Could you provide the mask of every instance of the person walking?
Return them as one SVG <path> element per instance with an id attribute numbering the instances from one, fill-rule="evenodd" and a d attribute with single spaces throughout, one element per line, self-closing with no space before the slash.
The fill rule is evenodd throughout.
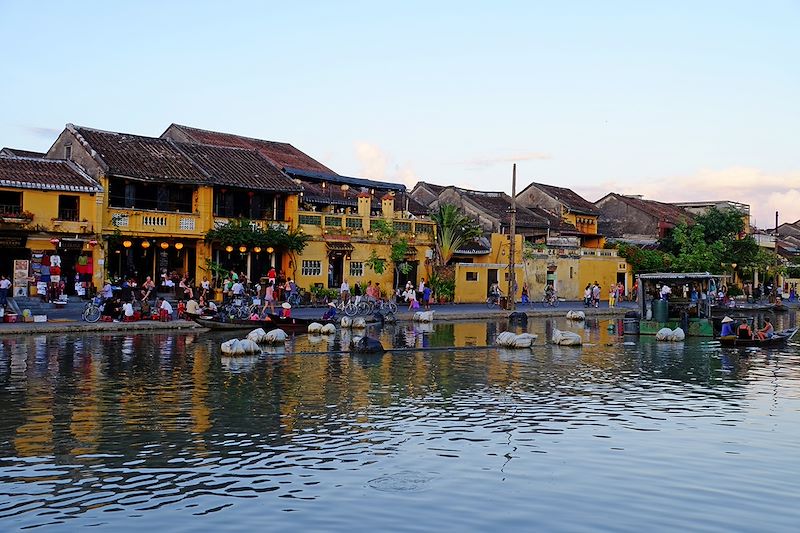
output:
<path id="1" fill-rule="evenodd" d="M 266 312 L 268 306 L 272 314 L 275 314 L 275 308 L 274 304 L 275 300 L 274 289 L 274 282 L 270 279 L 265 289 L 264 298 L 264 303 L 261 311 L 262 317 Z"/>
<path id="2" fill-rule="evenodd" d="M 8 293 L 11 286 L 11 281 L 5 276 L 0 274 L 0 307 L 5 307 L 7 304 Z"/>
<path id="3" fill-rule="evenodd" d="M 350 288 L 348 283 L 346 279 L 344 279 L 340 287 L 340 297 L 342 302 L 347 303 L 350 298 Z"/>
<path id="4" fill-rule="evenodd" d="M 601 292 L 601 288 L 599 284 L 595 281 L 595 282 L 592 288 L 592 298 L 594 307 L 597 308 L 599 307 L 599 304 Z"/>
<path id="5" fill-rule="evenodd" d="M 592 286 L 591 284 L 587 284 L 584 291 L 584 306 L 588 308 L 589 307 L 591 306 L 592 296 Z"/>
<path id="6" fill-rule="evenodd" d="M 615 285 L 611 285 L 609 289 L 609 307 L 610 309 L 615 307 L 617 293 L 616 295 L 616 287 Z"/>

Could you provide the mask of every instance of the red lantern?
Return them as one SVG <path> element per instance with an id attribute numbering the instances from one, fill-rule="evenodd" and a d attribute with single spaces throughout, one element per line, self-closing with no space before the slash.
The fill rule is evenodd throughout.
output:
<path id="1" fill-rule="evenodd" d="M 50 239 L 50 243 L 54 245 L 58 245 L 60 241 L 59 239 L 54 237 Z"/>
<path id="2" fill-rule="evenodd" d="M 93 240 L 88 241 L 88 244 L 93 247 L 97 245 L 98 243 L 98 241 L 93 239 Z"/>

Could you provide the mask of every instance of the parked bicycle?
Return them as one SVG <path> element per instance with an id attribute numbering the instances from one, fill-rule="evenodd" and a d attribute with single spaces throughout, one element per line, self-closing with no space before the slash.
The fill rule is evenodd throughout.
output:
<path id="1" fill-rule="evenodd" d="M 85 304 L 81 317 L 84 321 L 88 322 L 93 323 L 97 322 L 101 316 L 101 311 L 102 299 L 100 296 L 96 296 Z"/>

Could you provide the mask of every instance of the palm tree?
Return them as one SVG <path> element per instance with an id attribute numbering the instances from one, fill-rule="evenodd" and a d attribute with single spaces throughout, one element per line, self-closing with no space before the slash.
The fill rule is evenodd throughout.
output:
<path id="1" fill-rule="evenodd" d="M 462 212 L 456 205 L 445 203 L 439 205 L 437 209 L 431 213 L 431 218 L 436 224 L 436 248 L 438 264 L 442 266 L 446 265 L 456 251 L 482 234 L 482 230 L 476 221 Z"/>

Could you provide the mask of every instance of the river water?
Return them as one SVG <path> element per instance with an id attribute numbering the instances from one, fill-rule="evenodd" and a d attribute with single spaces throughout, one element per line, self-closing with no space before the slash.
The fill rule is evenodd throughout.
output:
<path id="1" fill-rule="evenodd" d="M 385 345 L 417 349 L 373 356 L 315 353 L 340 345 L 301 335 L 283 347 L 254 357 L 222 358 L 218 346 L 231 334 L 57 335 L 0 338 L 0 530 L 72 531 L 86 526 L 115 531 L 193 531 L 203 530 L 406 531 L 572 531 L 796 531 L 800 520 L 798 473 L 800 469 L 800 343 L 773 350 L 727 350 L 712 341 L 692 339 L 678 344 L 658 343 L 651 338 L 618 337 L 601 320 L 575 325 L 540 318 L 527 327 L 541 337 L 531 350 L 509 351 L 486 347 L 507 326 L 503 321 L 440 323 L 430 326 L 395 325 L 375 332 Z M 581 348 L 553 347 L 542 342 L 554 327 L 579 331 L 587 344 Z M 442 351 L 423 350 L 440 345 L 467 348 Z M 796 322 L 793 315 L 780 317 L 779 326 Z"/>

